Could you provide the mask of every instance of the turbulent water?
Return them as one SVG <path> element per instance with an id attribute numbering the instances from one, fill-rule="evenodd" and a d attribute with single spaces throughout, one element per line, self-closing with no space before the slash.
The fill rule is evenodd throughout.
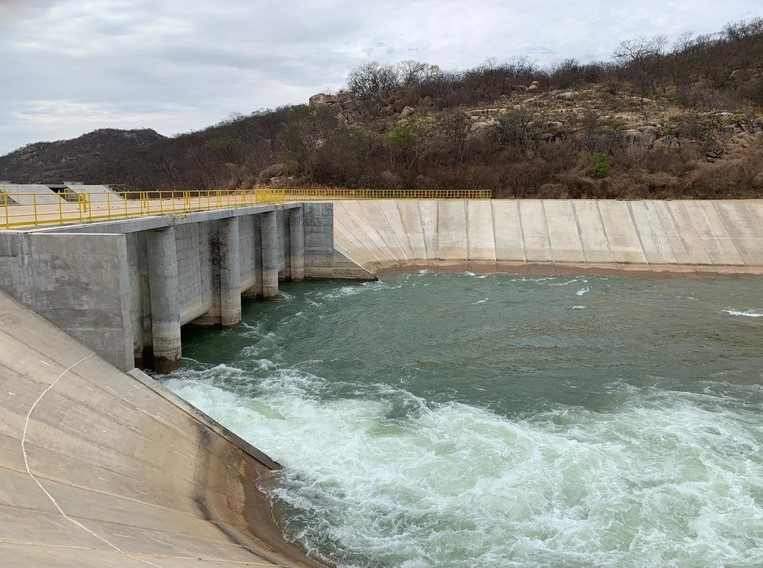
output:
<path id="1" fill-rule="evenodd" d="M 310 283 L 284 286 L 279 302 L 246 304 L 243 326 L 225 331 L 195 331 L 184 336 L 185 368 L 165 381 L 169 387 L 285 465 L 277 487 L 267 489 L 287 537 L 343 567 L 763 566 L 763 283 L 757 279 L 653 280 L 578 277 L 534 278 L 505 275 L 439 274 L 425 271 L 366 284 Z"/>

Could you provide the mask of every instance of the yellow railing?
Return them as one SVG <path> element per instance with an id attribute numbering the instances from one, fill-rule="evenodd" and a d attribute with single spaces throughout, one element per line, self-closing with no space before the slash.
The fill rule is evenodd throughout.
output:
<path id="1" fill-rule="evenodd" d="M 454 189 L 442 190 L 420 189 L 319 189 L 282 189 L 285 201 L 349 200 L 388 199 L 446 200 L 457 200 L 492 199 L 492 190 L 480 190 L 468 189 L 462 190 Z"/>
<path id="2" fill-rule="evenodd" d="M 290 202 L 331 200 L 400 199 L 440 200 L 453 199 L 491 199 L 491 190 L 391 190 L 341 189 L 257 189 L 232 191 L 221 190 L 187 191 L 168 190 L 76 193 L 72 191 L 57 194 L 49 193 L 38 193 L 0 192 L 0 228 L 5 229 L 53 224 L 110 220 L 140 216 L 188 213 L 198 211 Z"/>
<path id="3" fill-rule="evenodd" d="M 284 203 L 283 192 L 269 190 L 211 191 L 164 191 L 156 191 L 71 193 L 55 195 L 34 193 L 0 193 L 0 228 L 11 228 L 52 224 L 89 222 L 141 216 L 188 213 L 199 211 L 277 203 Z"/>

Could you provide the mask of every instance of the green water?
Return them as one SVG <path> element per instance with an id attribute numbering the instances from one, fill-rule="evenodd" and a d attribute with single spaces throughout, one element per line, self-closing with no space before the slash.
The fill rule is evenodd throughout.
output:
<path id="1" fill-rule="evenodd" d="M 660 566 L 763 566 L 763 282 L 757 279 L 653 280 L 578 277 L 534 278 L 506 275 L 438 274 L 425 271 L 366 284 L 310 283 L 283 286 L 279 302 L 245 304 L 243 325 L 233 330 L 188 332 L 184 338 L 185 368 L 166 379 L 169 387 L 285 465 L 277 487 L 268 490 L 286 535 L 316 555 L 347 567 Z"/>

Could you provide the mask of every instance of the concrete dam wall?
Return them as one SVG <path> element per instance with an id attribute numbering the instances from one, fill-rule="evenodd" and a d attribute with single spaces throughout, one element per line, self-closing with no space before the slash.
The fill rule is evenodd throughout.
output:
<path id="1" fill-rule="evenodd" d="M 647 275 L 657 272 L 763 274 L 763 201 L 669 201 L 507 200 L 439 201 L 381 200 L 335 202 L 335 247 L 347 257 L 373 272 L 410 267 L 459 267 L 482 270 L 508 269 L 518 271 L 552 272 L 559 271 L 637 271 Z"/>
<path id="2" fill-rule="evenodd" d="M 124 371 L 143 366 L 165 372 L 178 367 L 182 350 L 179 328 L 187 323 L 228 326 L 240 322 L 242 298 L 277 297 L 279 281 L 328 278 L 368 279 L 372 276 L 334 250 L 332 203 L 279 205 L 267 205 L 176 215 L 167 215 L 103 223 L 55 227 L 41 230 L 0 232 L 0 289 L 22 302 Z"/>

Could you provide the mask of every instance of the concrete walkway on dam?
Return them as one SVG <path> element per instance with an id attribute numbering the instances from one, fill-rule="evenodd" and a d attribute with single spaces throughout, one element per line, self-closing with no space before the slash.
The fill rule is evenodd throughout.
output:
<path id="1" fill-rule="evenodd" d="M 123 373 L 0 291 L 0 565 L 17 568 L 150 567 L 158 568 L 205 567 L 324 566 L 305 557 L 302 551 L 284 541 L 272 518 L 267 501 L 255 487 L 256 480 L 266 480 L 277 464 L 172 395 L 153 380 Z"/>
<path id="2" fill-rule="evenodd" d="M 763 274 L 763 200 L 733 201 L 487 200 L 454 200 L 432 201 L 400 200 L 334 201 L 335 248 L 344 255 L 373 273 L 415 267 L 447 267 L 482 271 L 501 270 L 559 273 L 580 271 L 651 274 L 657 273 Z"/>

